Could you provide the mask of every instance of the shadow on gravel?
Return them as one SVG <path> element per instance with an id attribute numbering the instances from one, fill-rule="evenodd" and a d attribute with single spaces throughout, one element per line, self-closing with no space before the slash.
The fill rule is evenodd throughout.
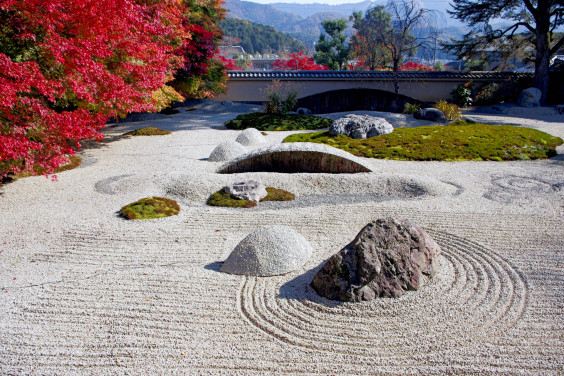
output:
<path id="1" fill-rule="evenodd" d="M 220 272 L 220 269 L 223 263 L 223 261 L 217 261 L 212 263 L 211 263 L 204 266 L 204 269 L 216 272 Z"/>
<path id="2" fill-rule="evenodd" d="M 317 272 L 325 264 L 326 259 L 317 266 L 296 277 L 282 285 L 279 290 L 278 298 L 290 300 L 297 300 L 301 301 L 308 300 L 314 303 L 328 307 L 336 307 L 345 303 L 343 302 L 329 299 L 319 296 L 310 285 L 310 283 Z"/>

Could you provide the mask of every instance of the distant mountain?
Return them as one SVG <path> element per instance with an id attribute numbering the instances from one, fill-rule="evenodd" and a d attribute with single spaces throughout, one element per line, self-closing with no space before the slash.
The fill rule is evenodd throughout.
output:
<path id="1" fill-rule="evenodd" d="M 229 11 L 227 17 L 245 20 L 273 27 L 278 30 L 284 32 L 301 41 L 312 51 L 322 32 L 321 22 L 326 19 L 348 18 L 354 11 L 364 11 L 374 5 L 384 5 L 388 0 L 362 1 L 357 3 L 336 5 L 320 4 L 304 4 L 276 3 L 268 5 L 255 3 L 250 1 L 232 0 L 226 0 L 225 8 Z M 464 33 L 467 28 L 462 28 L 460 23 L 449 18 L 445 15 L 446 26 L 455 26 L 456 32 L 451 28 L 447 34 L 459 36 Z M 434 2 L 428 1 L 428 8 L 436 10 L 444 14 L 448 6 L 447 2 Z M 345 34 L 353 35 L 350 27 Z M 421 0 L 424 8 L 426 0 Z"/>
<path id="2" fill-rule="evenodd" d="M 354 11 L 365 11 L 373 5 L 384 5 L 387 0 L 382 0 L 377 2 L 368 0 L 362 2 L 350 4 L 332 5 L 318 3 L 310 4 L 280 3 L 273 3 L 269 5 L 280 11 L 294 14 L 303 17 L 309 17 L 317 13 L 322 13 L 329 12 L 338 14 L 342 17 L 348 18 Z"/>
<path id="3" fill-rule="evenodd" d="M 280 31 L 284 32 L 306 44 L 309 49 L 313 49 L 313 45 L 318 39 L 322 31 L 321 22 L 326 19 L 347 18 L 340 13 L 325 10 L 311 15 L 305 18 L 301 17 L 297 14 L 293 14 L 279 10 L 270 5 L 265 5 L 246 1 L 236 0 L 227 0 L 224 6 L 228 11 L 227 17 L 230 18 L 240 19 L 271 26 Z"/>
<path id="4" fill-rule="evenodd" d="M 239 40 L 238 44 L 242 46 L 247 53 L 253 54 L 258 53 L 262 54 L 269 53 L 289 53 L 296 52 L 307 49 L 303 42 L 295 39 L 285 33 L 278 31 L 271 26 L 267 26 L 257 23 L 251 21 L 229 18 L 221 22 L 220 26 L 226 36 L 232 37 Z"/>

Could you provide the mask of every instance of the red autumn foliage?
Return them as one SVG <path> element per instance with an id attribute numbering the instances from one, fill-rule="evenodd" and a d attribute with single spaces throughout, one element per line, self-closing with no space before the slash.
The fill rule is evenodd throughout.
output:
<path id="1" fill-rule="evenodd" d="M 242 68 L 238 66 L 234 60 L 232 59 L 228 59 L 220 55 L 217 55 L 218 60 L 220 60 L 222 64 L 225 68 L 227 70 L 242 70 Z"/>
<path id="2" fill-rule="evenodd" d="M 437 71 L 434 68 L 426 65 L 412 62 L 409 62 L 402 64 L 402 66 L 397 70 L 402 71 Z"/>
<path id="3" fill-rule="evenodd" d="M 199 17 L 200 24 L 196 25 L 187 21 L 188 15 L 193 18 L 198 14 L 190 7 L 193 2 L 209 5 L 201 0 L 65 0 L 0 0 L 0 85 L 2 92 L 0 99 L 0 177 L 22 171 L 48 174 L 67 160 L 66 154 L 74 154 L 73 146 L 80 148 L 80 141 L 86 139 L 101 139 L 102 135 L 97 132 L 109 117 L 125 116 L 129 112 L 154 111 L 172 98 L 182 98 L 172 89 L 165 86 L 179 67 L 197 76 L 207 70 L 207 61 L 215 51 L 214 39 L 219 35 L 212 18 Z M 221 8 L 222 0 L 212 0 L 213 4 Z"/>
<path id="4" fill-rule="evenodd" d="M 273 69 L 276 70 L 329 70 L 328 66 L 320 65 L 315 63 L 312 57 L 305 55 L 305 51 L 301 51 L 290 54 L 287 59 L 280 59 L 276 60 L 273 64 Z"/>

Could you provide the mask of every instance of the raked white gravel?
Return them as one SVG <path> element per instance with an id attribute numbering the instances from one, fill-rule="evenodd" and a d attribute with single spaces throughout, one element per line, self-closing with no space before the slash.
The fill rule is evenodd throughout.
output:
<path id="1" fill-rule="evenodd" d="M 249 375 L 493 374 L 558 375 L 564 374 L 564 160 L 561 155 L 549 160 L 505 162 L 415 162 L 363 160 L 375 172 L 356 174 L 281 174 L 275 173 L 215 174 L 221 163 L 206 160 L 220 142 L 235 139 L 240 132 L 224 128 L 222 123 L 247 110 L 248 106 L 207 102 L 198 109 L 143 122 L 118 124 L 104 130 L 110 138 L 136 128 L 155 126 L 174 132 L 167 136 L 126 138 L 81 152 L 83 167 L 59 174 L 56 183 L 42 176 L 22 179 L 0 187 L 0 375 L 199 375 L 232 374 Z M 319 298 L 308 285 L 321 263 L 344 246 L 371 220 L 389 216 L 409 218 L 430 232 L 444 249 L 439 272 L 428 286 L 397 299 L 381 299 L 363 304 L 342 304 Z M 287 275 L 263 278 L 220 273 L 221 263 L 245 236 L 265 225 L 286 225 L 298 231 L 313 247 L 312 257 L 299 269 Z M 296 204 L 261 206 L 249 210 L 206 207 L 206 197 L 232 180 L 252 179 L 296 193 Z M 176 198 L 183 209 L 178 216 L 146 221 L 126 221 L 116 214 L 123 205 L 152 195 Z M 470 113 L 474 120 L 530 126 L 564 138 L 564 116 L 530 108 L 525 115 Z M 267 132 L 266 143 L 276 145 L 291 132 Z"/>

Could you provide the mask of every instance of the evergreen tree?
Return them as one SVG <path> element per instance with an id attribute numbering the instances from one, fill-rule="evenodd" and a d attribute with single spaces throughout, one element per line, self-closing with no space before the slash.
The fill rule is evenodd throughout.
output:
<path id="1" fill-rule="evenodd" d="M 455 40 L 444 46 L 462 57 L 473 57 L 476 51 L 483 50 L 497 41 L 515 39 L 519 30 L 527 29 L 526 39 L 530 45 L 534 46 L 535 76 L 535 86 L 542 91 L 542 103 L 546 100 L 549 84 L 549 60 L 564 44 L 564 37 L 555 35 L 555 30 L 560 26 L 564 25 L 564 0 L 453 0 L 453 11 L 448 12 L 474 28 L 460 40 Z M 510 21 L 510 25 L 493 27 L 490 22 L 500 18 Z"/>
<path id="2" fill-rule="evenodd" d="M 331 39 L 327 39 L 325 35 L 321 34 L 318 42 L 315 47 L 316 52 L 314 56 L 315 62 L 318 64 L 327 66 L 333 70 L 348 70 L 348 66 L 347 62 L 349 58 L 350 52 L 349 46 L 345 45 L 346 39 L 344 32 L 347 27 L 346 19 L 339 19 L 337 20 L 326 20 L 322 22 L 322 27 Z"/>

